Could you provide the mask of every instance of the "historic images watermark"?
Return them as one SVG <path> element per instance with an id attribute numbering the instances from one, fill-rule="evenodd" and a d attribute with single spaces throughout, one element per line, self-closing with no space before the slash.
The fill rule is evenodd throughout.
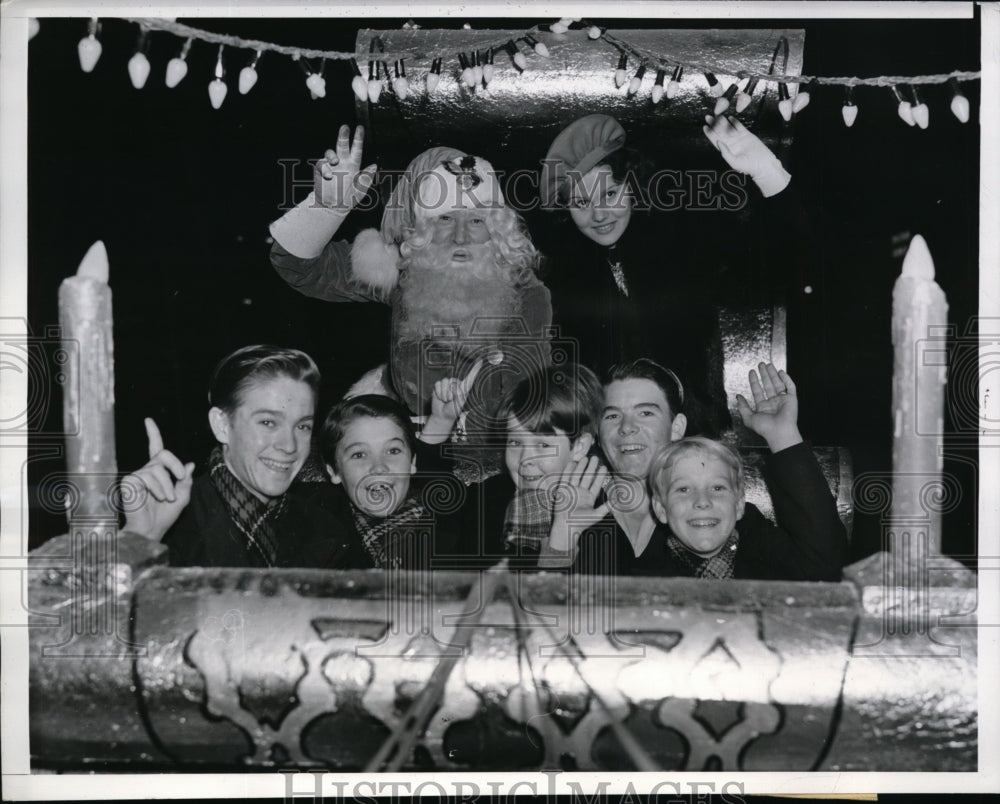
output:
<path id="1" fill-rule="evenodd" d="M 737 212 L 748 205 L 750 197 L 746 175 L 734 170 L 661 169 L 642 179 L 630 171 L 621 182 L 631 190 L 628 198 L 634 211 L 679 212 Z M 393 192 L 405 174 L 403 170 L 380 170 L 369 189 L 359 174 L 337 173 L 325 181 L 329 187 L 329 196 L 336 198 L 358 197 L 354 208 L 362 212 L 391 207 Z M 540 209 L 551 211 L 565 206 L 542 206 L 539 195 L 540 169 L 525 168 L 511 172 L 495 171 L 494 204 L 504 204 L 520 214 Z M 291 158 L 277 160 L 281 173 L 281 189 L 279 211 L 286 212 L 302 202 L 314 188 L 316 160 Z M 606 173 L 597 177 L 590 197 L 604 200 L 619 183 Z M 424 197 L 431 200 L 409 199 L 402 203 L 426 204 L 428 214 L 434 210 L 435 199 L 451 198 L 442 187 L 439 192 L 429 191 Z M 440 174 L 428 173 L 414 181 L 441 182 Z M 625 203 L 626 194 L 616 193 L 617 199 L 608 199 L 607 203 Z M 459 191 L 468 195 L 472 207 L 472 187 Z"/>

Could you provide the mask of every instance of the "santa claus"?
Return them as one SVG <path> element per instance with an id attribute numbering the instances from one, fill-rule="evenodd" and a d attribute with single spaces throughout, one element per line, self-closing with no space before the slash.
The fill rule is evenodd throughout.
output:
<path id="1" fill-rule="evenodd" d="M 488 161 L 445 146 L 427 149 L 410 163 L 387 199 L 380 230 L 365 229 L 350 243 L 333 239 L 345 217 L 366 193 L 374 180 L 376 165 L 360 169 L 363 129 L 358 127 L 351 142 L 349 128 L 342 126 L 336 146 L 316 165 L 314 189 L 308 198 L 271 225 L 273 266 L 287 283 L 305 295 L 330 301 L 378 301 L 392 307 L 391 359 L 388 372 L 376 371 L 373 377 L 385 393 L 395 393 L 416 416 L 427 414 L 436 380 L 465 376 L 478 359 L 484 364 L 468 397 L 469 425 L 492 433 L 503 425 L 493 418 L 504 392 L 549 359 L 548 336 L 552 317 L 549 291 L 535 275 L 539 258 L 519 215 L 505 204 L 497 175 Z"/>

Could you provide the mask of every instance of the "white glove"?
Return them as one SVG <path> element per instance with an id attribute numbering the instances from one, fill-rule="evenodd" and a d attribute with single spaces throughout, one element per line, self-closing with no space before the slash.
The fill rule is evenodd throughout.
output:
<path id="1" fill-rule="evenodd" d="M 702 128 L 706 136 L 722 155 L 731 168 L 750 175 L 765 197 L 770 197 L 779 193 L 787 187 L 791 178 L 778 159 L 762 141 L 745 127 L 739 120 L 726 116 L 714 117 L 709 115 L 705 117 L 707 125 Z"/>
<path id="2" fill-rule="evenodd" d="M 318 256 L 335 234 L 345 217 L 367 192 L 374 179 L 376 166 L 372 164 L 361 171 L 360 164 L 364 136 L 363 127 L 357 126 L 352 144 L 349 127 L 345 125 L 340 128 L 336 150 L 328 149 L 314 169 L 314 190 L 306 199 L 269 226 L 272 237 L 289 252 L 300 258 L 308 259 Z"/>

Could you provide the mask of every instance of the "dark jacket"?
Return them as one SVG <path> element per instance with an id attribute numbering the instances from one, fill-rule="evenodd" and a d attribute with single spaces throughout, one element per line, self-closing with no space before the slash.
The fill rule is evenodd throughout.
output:
<path id="1" fill-rule="evenodd" d="M 267 566 L 263 558 L 250 544 L 230 516 L 226 503 L 216 490 L 210 476 L 206 474 L 194 480 L 190 501 L 162 541 L 168 546 L 170 564 L 174 566 L 227 567 L 255 568 Z M 276 565 L 280 567 L 345 568 L 350 550 L 348 535 L 342 521 L 289 491 L 284 512 L 278 525 L 279 537 Z"/>
<path id="2" fill-rule="evenodd" d="M 664 215 L 633 214 L 627 230 L 611 249 L 588 240 L 570 224 L 558 247 L 551 250 L 544 277 L 552 295 L 553 319 L 561 338 L 578 350 L 577 360 L 595 371 L 601 379 L 612 365 L 642 357 L 649 357 L 678 373 L 685 387 L 690 431 L 715 437 L 731 425 L 723 379 L 723 355 L 716 308 L 711 294 L 712 274 L 683 254 L 664 232 Z M 611 266 L 619 263 L 629 295 L 618 288 Z"/>
<path id="3" fill-rule="evenodd" d="M 766 464 L 766 476 L 778 525 L 773 524 L 751 504 L 746 505 L 744 515 L 736 524 L 739 538 L 733 577 L 741 579 L 813 581 L 839 581 L 847 550 L 846 530 L 838 515 L 836 504 L 811 448 L 803 443 L 770 455 Z M 609 515 L 599 523 L 581 534 L 573 569 L 580 572 L 607 575 L 688 576 L 692 573 L 670 553 L 666 543 L 669 527 L 659 524 L 642 554 L 636 557 L 627 537 L 613 517 Z"/>

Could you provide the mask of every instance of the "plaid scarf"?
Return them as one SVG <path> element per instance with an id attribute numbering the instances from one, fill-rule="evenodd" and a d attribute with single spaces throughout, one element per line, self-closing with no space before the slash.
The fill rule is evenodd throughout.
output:
<path id="1" fill-rule="evenodd" d="M 428 514 L 422 503 L 412 497 L 406 500 L 398 510 L 386 517 L 382 518 L 369 515 L 351 504 L 351 508 L 355 523 L 364 547 L 375 567 L 380 569 L 399 568 L 402 562 L 401 547 L 408 532 L 408 527 L 420 520 L 426 520 Z"/>
<path id="2" fill-rule="evenodd" d="M 278 538 L 276 525 L 286 510 L 286 494 L 268 502 L 261 501 L 230 471 L 225 462 L 221 446 L 217 446 L 209 455 L 209 469 L 213 485 L 228 507 L 231 519 L 247 539 L 248 545 L 258 552 L 268 568 L 276 566 Z"/>
<path id="3" fill-rule="evenodd" d="M 699 556 L 688 549 L 673 533 L 669 533 L 667 540 L 667 546 L 670 552 L 686 569 L 690 571 L 693 577 L 713 579 L 726 579 L 734 577 L 735 559 L 739 541 L 739 532 L 735 529 L 718 553 L 706 559 Z"/>
<path id="4" fill-rule="evenodd" d="M 549 538 L 552 522 L 551 499 L 548 491 L 543 489 L 518 490 L 506 509 L 504 525 L 504 547 L 506 553 L 516 555 L 536 555 L 540 553 Z"/>

